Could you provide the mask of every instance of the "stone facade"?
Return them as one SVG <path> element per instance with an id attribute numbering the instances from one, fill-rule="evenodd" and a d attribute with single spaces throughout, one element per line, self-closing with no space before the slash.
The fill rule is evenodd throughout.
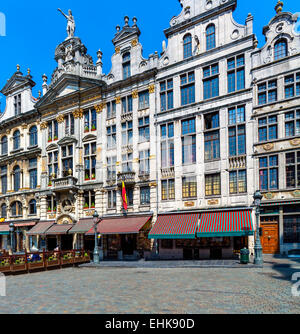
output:
<path id="1" fill-rule="evenodd" d="M 30 74 L 24 77 L 19 68 L 1 92 L 7 97 L 6 109 L 0 121 L 1 138 L 7 136 L 8 152 L 0 158 L 3 176 L 7 165 L 7 192 L 0 195 L 0 205 L 5 203 L 7 207 L 7 222 L 23 223 L 54 220 L 58 224 L 76 224 L 80 219 L 92 218 L 96 209 L 101 217 L 123 217 L 121 186 L 125 181 L 129 206 L 127 215 L 152 215 L 154 225 L 158 215 L 173 212 L 192 212 L 246 210 L 252 207 L 254 191 L 260 187 L 259 157 L 278 153 L 280 157 L 278 179 L 279 183 L 277 191 L 264 191 L 264 203 L 270 204 L 283 200 L 297 201 L 300 183 L 292 189 L 287 189 L 284 162 L 286 152 L 296 151 L 299 144 L 299 131 L 289 138 L 284 132 L 286 111 L 298 109 L 299 103 L 296 73 L 299 67 L 300 43 L 293 31 L 296 19 L 291 13 L 283 13 L 280 4 L 276 6 L 276 15 L 264 29 L 267 41 L 261 50 L 253 32 L 253 17 L 249 13 L 243 25 L 235 22 L 233 16 L 237 0 L 217 1 L 181 0 L 182 12 L 172 19 L 165 33 L 167 41 L 163 41 L 161 55 L 156 52 L 147 58 L 143 58 L 137 19 L 125 17 L 123 28 L 117 26 L 113 41 L 115 52 L 112 57 L 111 72 L 103 74 L 102 52 L 98 50 L 96 65 L 80 38 L 70 36 L 55 49 L 56 67 L 48 84 L 48 76 L 43 75 L 42 96 L 34 100 L 31 90 L 35 84 Z M 259 119 L 269 114 L 278 115 L 278 135 L 276 139 L 259 142 Z M 260 83 L 278 78 L 278 100 L 261 105 L 258 100 Z M 281 204 L 278 223 L 280 228 L 280 251 L 285 252 L 300 245 L 286 245 L 283 240 L 284 208 Z M 285 77 L 295 72 L 295 97 L 284 98 Z M 288 54 L 274 61 L 274 43 L 284 39 L 288 45 Z M 183 248 L 177 249 L 174 241 L 170 250 L 157 243 L 154 248 L 161 247 L 161 253 L 171 257 L 183 257 Z M 29 162 L 37 158 L 36 175 L 37 182 L 31 183 Z M 21 215 L 11 215 L 11 205 L 20 200 L 23 210 Z M 21 168 L 20 187 L 16 192 L 14 184 L 16 164 Z M 37 126 L 37 145 L 30 146 L 30 128 Z M 12 150 L 14 132 L 20 130 L 20 149 Z M 223 256 L 231 256 L 235 241 L 231 237 Z M 74 236 L 73 247 L 84 247 L 84 237 Z M 140 254 L 142 243 L 149 252 L 148 242 L 140 235 L 137 239 Z M 35 212 L 29 214 L 29 203 L 33 198 L 36 203 Z M 254 238 L 249 236 L 247 243 L 253 253 Z M 208 257 L 209 249 L 203 249 L 203 257 Z M 55 242 L 62 243 L 60 235 Z"/>

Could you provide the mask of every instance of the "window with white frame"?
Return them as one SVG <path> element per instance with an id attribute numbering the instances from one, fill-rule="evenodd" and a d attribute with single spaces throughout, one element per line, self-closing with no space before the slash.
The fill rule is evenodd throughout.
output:
<path id="1" fill-rule="evenodd" d="M 277 88 L 278 90 L 277 83 L 277 79 L 273 79 L 275 80 L 270 80 L 259 84 L 258 87 L 258 104 L 261 105 L 269 103 L 276 102 L 278 97 Z"/>
<path id="2" fill-rule="evenodd" d="M 295 96 L 299 96 L 300 94 L 300 72 L 299 72 L 286 76 L 285 77 L 285 98 L 291 98 Z"/>
<path id="3" fill-rule="evenodd" d="M 128 121 L 123 123 L 122 124 L 122 146 L 132 145 L 133 141 L 133 123 L 132 121 Z"/>
<path id="4" fill-rule="evenodd" d="M 72 176 L 73 176 L 73 144 L 69 145 L 62 146 L 61 150 L 62 154 L 62 160 L 61 158 L 62 164 L 62 173 L 63 177 Z"/>
<path id="5" fill-rule="evenodd" d="M 174 167 L 174 123 L 169 123 L 167 124 L 161 125 L 161 167 L 163 168 L 167 168 Z"/>
<path id="6" fill-rule="evenodd" d="M 107 194 L 108 198 L 108 209 L 115 209 L 116 207 L 117 198 L 117 194 L 116 190 L 108 190 Z"/>
<path id="7" fill-rule="evenodd" d="M 139 109 L 144 109 L 149 108 L 149 90 L 141 92 L 137 95 L 139 95 Z"/>
<path id="8" fill-rule="evenodd" d="M 112 156 L 114 157 L 107 157 L 107 179 L 110 181 L 115 181 L 116 179 L 116 163 L 117 159 L 116 156 Z"/>
<path id="9" fill-rule="evenodd" d="M 161 111 L 164 111 L 169 110 L 174 108 L 174 104 L 173 87 L 173 79 L 168 79 L 170 80 L 167 80 L 160 82 L 160 99 Z"/>
<path id="10" fill-rule="evenodd" d="M 150 173 L 150 150 L 146 150 L 144 151 L 140 151 L 139 154 L 139 175 L 149 175 Z"/>
<path id="11" fill-rule="evenodd" d="M 84 155 L 85 175 L 85 181 L 94 180 L 96 179 L 96 155 L 97 153 L 96 142 L 91 142 L 93 143 L 88 143 L 84 145 Z"/>
<path id="12" fill-rule="evenodd" d="M 123 173 L 132 172 L 133 170 L 133 155 L 132 153 L 122 154 L 122 171 Z"/>
<path id="13" fill-rule="evenodd" d="M 122 114 L 124 114 L 131 113 L 133 110 L 133 100 L 131 94 L 130 96 L 124 97 L 122 99 Z"/>
<path id="14" fill-rule="evenodd" d="M 139 126 L 139 143 L 141 143 L 146 142 L 150 140 L 150 120 L 149 116 L 144 117 L 140 118 L 139 118 L 138 122 Z"/>
<path id="15" fill-rule="evenodd" d="M 72 113 L 65 116 L 65 135 L 67 136 L 76 134 L 75 133 L 75 122 L 74 115 Z"/>
<path id="16" fill-rule="evenodd" d="M 107 119 L 115 118 L 116 116 L 116 101 L 115 100 L 108 103 L 107 104 Z"/>
<path id="17" fill-rule="evenodd" d="M 84 132 L 86 133 L 92 131 L 96 131 L 97 129 L 97 114 L 95 108 L 87 110 L 84 113 Z"/>
<path id="18" fill-rule="evenodd" d="M 116 125 L 112 125 L 112 126 L 107 127 L 107 147 L 108 149 L 112 149 L 116 148 Z"/>
<path id="19" fill-rule="evenodd" d="M 95 191 L 89 190 L 84 192 L 84 209 L 94 209 L 95 207 Z"/>

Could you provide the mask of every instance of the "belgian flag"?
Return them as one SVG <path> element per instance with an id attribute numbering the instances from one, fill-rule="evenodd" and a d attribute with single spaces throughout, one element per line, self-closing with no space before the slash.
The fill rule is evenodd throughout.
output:
<path id="1" fill-rule="evenodd" d="M 128 207 L 127 195 L 126 192 L 125 184 L 126 183 L 122 182 L 122 190 L 123 206 L 124 210 L 127 211 Z"/>

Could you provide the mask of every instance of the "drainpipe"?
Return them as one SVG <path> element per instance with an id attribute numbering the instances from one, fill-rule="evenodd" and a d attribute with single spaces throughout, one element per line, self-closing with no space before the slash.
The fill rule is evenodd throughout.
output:
<path id="1" fill-rule="evenodd" d="M 159 179 L 158 172 L 158 135 L 157 116 L 157 92 L 155 89 L 155 127 L 156 143 L 155 141 L 156 149 L 156 183 L 157 185 L 156 190 L 157 188 L 156 195 L 156 208 L 157 220 L 158 218 L 159 203 L 158 186 Z M 155 239 L 155 253 L 158 257 L 159 252 L 158 241 L 159 240 Z M 156 81 L 155 79 L 155 83 L 156 85 Z"/>

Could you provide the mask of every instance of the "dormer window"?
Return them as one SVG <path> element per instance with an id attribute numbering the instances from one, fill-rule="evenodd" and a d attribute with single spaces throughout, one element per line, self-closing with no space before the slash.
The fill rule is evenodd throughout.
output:
<path id="1" fill-rule="evenodd" d="M 183 40 L 183 49 L 184 59 L 188 58 L 192 56 L 192 36 L 189 34 L 185 35 L 185 36 Z"/>
<path id="2" fill-rule="evenodd" d="M 213 24 L 212 24 L 208 26 L 206 30 L 206 49 L 209 50 L 210 50 L 216 47 L 215 25 Z"/>
<path id="3" fill-rule="evenodd" d="M 287 57 L 288 53 L 287 45 L 287 41 L 284 39 L 280 39 L 282 40 L 277 41 L 274 46 L 274 56 L 275 60 L 278 60 L 282 58 Z"/>
<path id="4" fill-rule="evenodd" d="M 19 115 L 20 113 L 21 115 L 21 94 L 17 94 L 19 95 L 14 96 L 14 104 L 15 116 Z"/>
<path id="5" fill-rule="evenodd" d="M 124 80 L 130 77 L 131 75 L 131 56 L 129 52 L 128 52 L 123 55 L 123 78 Z"/>

